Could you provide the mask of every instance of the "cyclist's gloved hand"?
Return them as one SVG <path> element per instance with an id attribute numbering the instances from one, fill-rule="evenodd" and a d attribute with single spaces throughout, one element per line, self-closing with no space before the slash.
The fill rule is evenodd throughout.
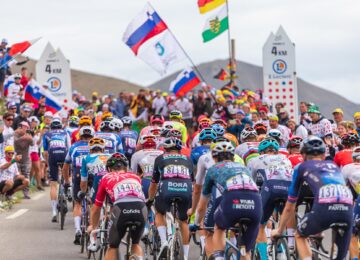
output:
<path id="1" fill-rule="evenodd" d="M 150 200 L 149 198 L 146 202 L 146 206 L 149 210 L 150 209 L 154 201 L 154 199 Z"/>
<path id="2" fill-rule="evenodd" d="M 189 226 L 189 230 L 192 232 L 197 232 L 195 231 L 199 230 L 200 226 L 195 224 L 190 224 Z"/>
<path id="3" fill-rule="evenodd" d="M 77 196 L 79 200 L 83 200 L 85 197 L 86 193 L 82 191 L 79 191 L 77 195 Z"/>
<path id="4" fill-rule="evenodd" d="M 65 195 L 67 195 L 70 185 L 69 183 L 65 183 L 64 186 L 64 191 Z"/>

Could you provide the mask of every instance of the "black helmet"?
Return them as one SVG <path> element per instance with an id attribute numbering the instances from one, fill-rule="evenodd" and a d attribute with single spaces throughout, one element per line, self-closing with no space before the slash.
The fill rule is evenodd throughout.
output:
<path id="1" fill-rule="evenodd" d="M 106 165 L 107 168 L 122 167 L 128 167 L 129 163 L 129 162 L 125 155 L 124 155 L 120 153 L 115 153 L 107 160 Z"/>
<path id="2" fill-rule="evenodd" d="M 303 146 L 301 150 L 301 153 L 303 153 L 307 155 L 317 155 L 324 154 L 326 150 L 326 148 L 325 144 L 322 139 L 316 136 L 310 136 L 303 144 Z"/>
<path id="3" fill-rule="evenodd" d="M 50 127 L 52 129 L 60 129 L 62 128 L 62 124 L 60 120 L 56 119 L 55 119 L 51 122 Z"/>
<path id="4" fill-rule="evenodd" d="M 341 136 L 341 143 L 344 145 L 348 146 L 352 145 L 356 145 L 360 143 L 360 139 L 358 135 L 354 133 L 347 133 Z"/>

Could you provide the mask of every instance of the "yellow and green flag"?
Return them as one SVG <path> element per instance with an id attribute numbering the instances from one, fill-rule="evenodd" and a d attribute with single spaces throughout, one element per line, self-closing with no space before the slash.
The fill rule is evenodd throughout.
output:
<path id="1" fill-rule="evenodd" d="M 217 14 L 208 18 L 204 27 L 202 35 L 204 43 L 205 42 L 207 42 L 215 38 L 222 33 L 227 30 L 228 30 L 229 26 L 228 18 L 227 13 L 226 6 L 224 6 Z"/>

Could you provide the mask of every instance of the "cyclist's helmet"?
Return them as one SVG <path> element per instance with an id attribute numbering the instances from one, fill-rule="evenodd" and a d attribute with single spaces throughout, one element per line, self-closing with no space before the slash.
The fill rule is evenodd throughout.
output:
<path id="1" fill-rule="evenodd" d="M 53 119 L 50 125 L 50 127 L 52 130 L 55 129 L 61 129 L 62 127 L 61 119 L 60 121 L 58 118 L 54 118 L 56 119 Z"/>
<path id="2" fill-rule="evenodd" d="M 167 137 L 172 137 L 176 138 L 180 140 L 182 139 L 182 134 L 179 130 L 175 129 L 171 129 L 167 134 Z"/>
<path id="3" fill-rule="evenodd" d="M 90 139 L 89 144 L 90 150 L 94 150 L 92 149 L 97 148 L 104 149 L 105 147 L 105 143 L 104 139 L 100 138 L 93 137 L 95 138 Z"/>
<path id="4" fill-rule="evenodd" d="M 271 138 L 266 138 L 262 141 L 261 141 L 258 147 L 258 152 L 261 153 L 269 149 L 269 148 L 276 151 L 279 151 L 279 144 L 275 139 Z"/>
<path id="5" fill-rule="evenodd" d="M 212 148 L 211 152 L 214 157 L 221 155 L 219 154 L 223 154 L 230 153 L 232 155 L 236 154 L 235 153 L 235 150 L 234 146 L 230 145 L 232 144 L 228 142 L 217 142 L 213 148 Z"/>
<path id="6" fill-rule="evenodd" d="M 258 135 L 262 134 L 266 134 L 267 132 L 267 126 L 263 123 L 258 123 L 254 125 L 254 128 Z"/>
<path id="7" fill-rule="evenodd" d="M 180 151 L 182 148 L 182 143 L 179 139 L 172 137 L 168 137 L 164 140 L 163 145 L 165 149 L 171 149 L 173 148 Z"/>
<path id="8" fill-rule="evenodd" d="M 75 116 L 71 116 L 69 119 L 69 126 L 72 127 L 78 127 L 79 123 L 79 117 Z"/>
<path id="9" fill-rule="evenodd" d="M 86 116 L 82 116 L 79 121 L 79 126 L 86 126 L 84 125 L 91 126 L 92 124 L 92 119 L 90 117 Z"/>
<path id="10" fill-rule="evenodd" d="M 322 139 L 316 136 L 310 136 L 307 141 L 304 142 L 301 151 L 301 153 L 308 155 L 319 155 L 324 154 L 326 150 L 326 146 Z"/>
<path id="11" fill-rule="evenodd" d="M 120 119 L 116 118 L 114 118 L 111 120 L 111 124 L 113 125 L 115 131 L 120 131 L 123 127 L 123 123 Z"/>
<path id="12" fill-rule="evenodd" d="M 356 145 L 360 143 L 360 140 L 358 135 L 354 133 L 347 133 L 341 136 L 341 142 L 342 144 L 347 146 Z"/>
<path id="13" fill-rule="evenodd" d="M 224 127 L 218 124 L 215 124 L 211 125 L 212 130 L 214 130 L 214 132 L 215 132 L 217 136 L 223 136 L 225 132 L 225 131 Z"/>
<path id="14" fill-rule="evenodd" d="M 289 147 L 287 148 L 299 148 L 303 142 L 303 139 L 301 137 L 297 136 L 292 136 L 294 137 L 291 137 L 289 141 L 287 146 Z"/>
<path id="15" fill-rule="evenodd" d="M 127 116 L 123 117 L 121 119 L 124 125 L 129 126 L 131 126 L 133 122 L 131 118 Z"/>
<path id="16" fill-rule="evenodd" d="M 115 153 L 107 160 L 106 164 L 106 168 L 118 168 L 123 167 L 127 168 L 129 164 L 129 162 L 125 155 L 124 155 L 120 153 Z"/>
<path id="17" fill-rule="evenodd" d="M 274 139 L 278 142 L 280 142 L 282 137 L 282 136 L 281 132 L 277 129 L 271 129 L 268 134 L 267 136 Z"/>
<path id="18" fill-rule="evenodd" d="M 217 137 L 216 133 L 210 128 L 206 128 L 202 130 L 199 135 L 199 140 L 201 141 L 208 140 L 212 141 L 213 140 Z"/>
<path id="19" fill-rule="evenodd" d="M 227 127 L 227 123 L 223 120 L 221 119 L 217 119 L 213 121 L 213 124 L 218 124 L 224 127 L 225 129 Z"/>
<path id="20" fill-rule="evenodd" d="M 352 152 L 352 157 L 354 161 L 356 160 L 360 160 L 360 146 L 359 146 L 355 148 L 354 148 Z"/>
<path id="21" fill-rule="evenodd" d="M 152 116 L 151 115 L 150 122 L 151 125 L 156 124 L 161 124 L 161 126 L 164 122 L 165 121 L 163 116 L 156 114 Z"/>
<path id="22" fill-rule="evenodd" d="M 170 112 L 169 117 L 171 119 L 182 119 L 182 114 L 181 112 L 177 110 L 174 110 Z"/>
<path id="23" fill-rule="evenodd" d="M 110 112 L 106 112 L 101 115 L 101 120 L 103 121 L 107 121 L 111 120 L 111 119 L 113 116 L 114 115 Z"/>
<path id="24" fill-rule="evenodd" d="M 103 131 L 111 130 L 111 131 L 115 130 L 115 125 L 110 121 L 102 121 L 100 125 L 100 130 Z"/>
<path id="25" fill-rule="evenodd" d="M 156 127 L 152 128 L 150 131 L 151 135 L 153 135 L 157 137 L 161 135 L 162 128 Z"/>
<path id="26" fill-rule="evenodd" d="M 201 130 L 205 128 L 209 128 L 210 127 L 210 123 L 211 123 L 210 119 L 206 118 L 202 118 L 204 119 L 200 120 L 199 125 L 199 129 Z"/>
<path id="27" fill-rule="evenodd" d="M 243 129 L 240 136 L 241 141 L 244 142 L 247 138 L 252 136 L 256 137 L 257 136 L 257 132 L 251 127 L 247 127 Z"/>
<path id="28" fill-rule="evenodd" d="M 79 133 L 80 137 L 94 137 L 95 133 L 94 129 L 90 126 L 83 126 L 82 128 L 81 126 Z"/>
<path id="29" fill-rule="evenodd" d="M 161 130 L 161 137 L 167 137 L 167 136 L 169 132 L 169 131 L 173 129 L 173 126 L 169 124 L 167 124 L 163 126 Z"/>
<path id="30" fill-rule="evenodd" d="M 141 136 L 139 141 L 142 146 L 146 149 L 155 148 L 157 144 L 156 141 L 156 136 L 152 135 L 145 135 Z"/>

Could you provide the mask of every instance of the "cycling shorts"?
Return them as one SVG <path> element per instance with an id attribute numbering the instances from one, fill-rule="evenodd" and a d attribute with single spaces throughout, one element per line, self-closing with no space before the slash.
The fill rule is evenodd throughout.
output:
<path id="1" fill-rule="evenodd" d="M 217 193 L 220 193 L 219 192 L 216 187 L 213 187 L 212 189 L 212 193 L 209 201 L 205 216 L 204 217 L 204 226 L 209 228 L 214 227 L 214 213 L 219 204 L 220 204 L 222 197 L 220 194 L 218 196 Z"/>
<path id="2" fill-rule="evenodd" d="M 222 197 L 221 201 L 214 214 L 214 219 L 216 226 L 223 230 L 233 227 L 238 224 L 240 219 L 245 218 L 251 220 L 248 222 L 246 230 L 242 238 L 246 247 L 246 251 L 250 251 L 254 248 L 259 230 L 262 212 L 262 205 L 261 198 L 259 193 L 252 191 L 238 190 L 224 193 Z"/>
<path id="3" fill-rule="evenodd" d="M 151 182 L 151 179 L 143 178 L 142 181 L 142 189 L 146 199 L 148 199 L 148 193 Z"/>
<path id="4" fill-rule="evenodd" d="M 353 210 L 352 205 L 348 204 L 336 203 L 322 204 L 314 203 L 314 204 L 310 212 L 305 214 L 301 221 L 298 224 L 297 229 L 300 236 L 306 237 L 317 234 L 327 229 L 329 229 L 331 224 L 336 223 L 345 223 L 349 226 L 343 230 L 346 232 L 342 236 L 338 236 L 335 242 L 337 246 L 338 250 L 338 254 L 336 259 L 340 260 L 345 259 L 349 247 L 351 236 L 352 230 L 353 214 Z"/>
<path id="5" fill-rule="evenodd" d="M 52 181 L 58 181 L 59 175 L 59 164 L 63 165 L 65 160 L 66 154 L 66 150 L 59 150 L 55 151 L 49 151 L 49 156 L 48 160 L 49 166 L 49 180 Z"/>
<path id="6" fill-rule="evenodd" d="M 111 215 L 111 224 L 109 228 L 109 246 L 112 248 L 118 248 L 122 239 L 126 232 L 129 225 L 134 225 L 135 229 L 131 231 L 131 236 L 132 244 L 138 244 L 140 240 L 144 230 L 145 224 L 147 220 L 147 209 L 145 203 L 141 201 L 133 201 L 131 202 L 120 202 L 114 205 Z"/>
<path id="7" fill-rule="evenodd" d="M 77 195 L 80 190 L 81 177 L 80 172 L 80 168 L 76 168 L 72 175 L 72 190 L 73 194 L 72 195 L 74 200 L 79 202 L 81 201 L 77 196 Z"/>
<path id="8" fill-rule="evenodd" d="M 171 179 L 169 180 L 164 180 L 160 181 L 159 186 L 159 190 L 155 198 L 155 208 L 157 212 L 163 215 L 170 211 L 171 203 L 172 199 L 179 199 L 177 202 L 177 211 L 178 217 L 180 221 L 185 221 L 188 219 L 187 212 L 188 209 L 191 208 L 192 202 L 192 185 L 191 181 L 187 180 L 175 179 Z"/>
<path id="9" fill-rule="evenodd" d="M 281 200 L 285 203 L 287 201 L 288 195 L 288 190 L 291 183 L 291 182 L 286 181 L 273 180 L 266 182 L 265 182 L 261 190 L 261 194 L 263 210 L 263 217 L 261 221 L 262 224 L 264 224 L 268 221 L 272 214 L 275 208 L 275 205 L 277 200 Z M 279 208 L 281 209 L 277 209 L 280 213 L 280 215 L 283 209 L 284 208 Z"/>

